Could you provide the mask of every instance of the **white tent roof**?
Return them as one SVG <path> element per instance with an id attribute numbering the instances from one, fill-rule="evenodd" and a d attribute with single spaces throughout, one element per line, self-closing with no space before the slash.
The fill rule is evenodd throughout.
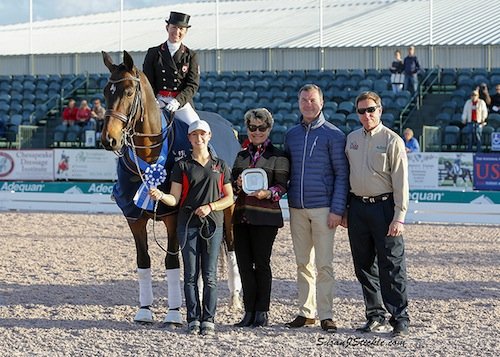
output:
<path id="1" fill-rule="evenodd" d="M 166 37 L 164 20 L 171 10 L 191 14 L 191 27 L 185 41 L 190 48 L 201 50 L 222 49 L 281 48 L 327 47 L 355 47 L 425 45 L 465 45 L 500 44 L 500 35 L 498 17 L 500 13 L 500 1 L 475 2 L 450 0 L 395 0 L 379 1 L 323 0 L 322 20 L 323 24 L 322 43 L 320 43 L 320 19 L 319 0 L 250 0 L 246 1 L 219 1 L 219 46 L 217 46 L 216 15 L 216 2 L 187 2 L 166 6 L 124 11 L 122 31 L 120 24 L 120 12 L 113 12 L 36 22 L 32 23 L 31 40 L 29 23 L 0 26 L 0 55 L 17 55 L 30 53 L 37 54 L 77 53 L 92 53 L 104 51 L 143 51 L 164 41 Z M 434 11 L 430 17 L 430 3 Z M 120 32 L 123 41 L 120 49 Z"/>

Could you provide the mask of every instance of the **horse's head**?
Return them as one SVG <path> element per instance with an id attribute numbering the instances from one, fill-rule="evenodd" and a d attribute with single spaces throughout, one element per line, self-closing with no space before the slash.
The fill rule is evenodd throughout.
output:
<path id="1" fill-rule="evenodd" d="M 140 72 L 135 66 L 132 58 L 125 50 L 123 54 L 123 64 L 115 65 L 107 52 L 102 52 L 104 63 L 110 72 L 110 78 L 104 89 L 104 95 L 107 107 L 101 137 L 101 142 L 106 150 L 118 151 L 124 146 L 124 133 L 135 125 L 136 120 L 141 117 L 143 113 Z"/>

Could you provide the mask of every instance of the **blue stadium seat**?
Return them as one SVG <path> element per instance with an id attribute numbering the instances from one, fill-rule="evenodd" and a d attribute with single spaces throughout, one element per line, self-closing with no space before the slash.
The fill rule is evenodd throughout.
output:
<path id="1" fill-rule="evenodd" d="M 251 80 L 245 80 L 247 81 L 242 81 L 240 84 L 240 91 L 253 91 L 255 87 L 255 82 Z"/>
<path id="2" fill-rule="evenodd" d="M 279 147 L 283 147 L 284 142 L 287 129 L 287 127 L 283 125 L 274 125 L 271 132 L 270 137 L 271 141 L 275 146 Z"/>
<path id="3" fill-rule="evenodd" d="M 338 127 L 345 125 L 346 125 L 346 115 L 342 113 L 334 113 L 329 117 L 328 121 L 337 126 Z"/>
<path id="4" fill-rule="evenodd" d="M 65 139 L 65 141 L 69 142 L 73 142 L 75 143 L 81 141 L 82 128 L 78 125 L 71 125 L 73 126 L 69 126 L 66 132 Z"/>
<path id="5" fill-rule="evenodd" d="M 451 119 L 451 115 L 450 113 L 442 112 L 440 113 L 438 113 L 435 118 L 435 122 L 432 124 L 434 125 L 442 127 L 448 126 L 450 123 Z"/>
<path id="6" fill-rule="evenodd" d="M 337 112 L 345 114 L 346 116 L 353 112 L 355 108 L 355 106 L 353 102 L 349 101 L 344 101 L 340 103 L 337 109 Z"/>
<path id="7" fill-rule="evenodd" d="M 200 96 L 200 102 L 204 104 L 204 105 L 207 103 L 213 103 L 215 100 L 215 93 L 211 91 L 204 91 Z"/>
<path id="8" fill-rule="evenodd" d="M 373 86 L 373 90 L 378 93 L 382 92 L 382 91 L 390 89 L 389 88 L 389 81 L 384 79 L 377 79 L 379 80 L 375 80 Z"/>
<path id="9" fill-rule="evenodd" d="M 453 68 L 445 68 L 441 70 L 441 75 L 440 84 L 443 85 L 455 85 L 456 83 L 456 70 Z"/>
<path id="10" fill-rule="evenodd" d="M 350 113 L 346 118 L 345 124 L 351 128 L 353 128 L 359 125 L 360 123 L 358 115 L 355 113 Z"/>
<path id="11" fill-rule="evenodd" d="M 224 91 L 217 91 L 216 93 L 215 91 L 214 101 L 219 104 L 221 103 L 228 102 L 229 100 L 229 93 Z"/>
<path id="12" fill-rule="evenodd" d="M 449 125 L 454 125 L 460 127 L 460 128 L 464 126 L 463 122 L 462 121 L 462 114 L 461 112 L 459 113 L 455 113 L 451 115 L 451 119 L 450 120 Z"/>
<path id="13" fill-rule="evenodd" d="M 283 117 L 281 121 L 281 124 L 284 125 L 289 128 L 299 123 L 299 115 L 295 113 L 288 113 L 285 115 L 283 115 Z"/>
<path id="14" fill-rule="evenodd" d="M 240 90 L 240 81 L 230 80 L 226 82 L 226 90 L 229 91 L 236 91 Z"/>
<path id="15" fill-rule="evenodd" d="M 335 71 L 335 77 L 336 79 L 343 78 L 344 80 L 345 81 L 349 79 L 350 78 L 350 74 L 349 70 L 345 69 L 340 69 Z"/>
<path id="16" fill-rule="evenodd" d="M 207 103 L 203 103 L 203 107 L 204 111 L 215 112 L 217 112 L 218 106 L 215 102 L 205 102 Z"/>
<path id="17" fill-rule="evenodd" d="M 267 91 L 269 87 L 269 82 L 266 80 L 259 80 L 254 82 L 255 83 L 254 87 L 255 91 L 257 91 L 261 93 L 264 91 Z"/>
<path id="18" fill-rule="evenodd" d="M 393 114 L 391 113 L 382 113 L 381 118 L 382 121 L 384 125 L 390 128 L 393 128 L 395 123 L 395 118 Z"/>
<path id="19" fill-rule="evenodd" d="M 482 132 L 481 139 L 482 143 L 482 147 L 484 151 L 490 151 L 492 142 L 491 134 L 495 131 L 495 128 L 487 125 L 483 127 Z"/>
<path id="20" fill-rule="evenodd" d="M 377 69 L 367 69 L 365 72 L 365 78 L 374 81 L 377 79 L 379 79 L 381 75 L 380 71 Z"/>
<path id="21" fill-rule="evenodd" d="M 496 129 L 496 130 L 500 128 L 500 114 L 496 113 L 490 113 L 487 119 L 487 126 L 490 126 Z"/>
<path id="22" fill-rule="evenodd" d="M 457 102 L 456 102 L 452 100 L 444 102 L 443 102 L 441 106 L 441 112 L 445 112 L 451 114 L 455 113 L 455 112 L 457 108 Z"/>
<path id="23" fill-rule="evenodd" d="M 442 149 L 446 151 L 457 151 L 459 147 L 460 141 L 460 128 L 456 126 L 448 125 L 444 127 L 443 133 L 443 137 L 442 139 L 443 145 Z"/>
<path id="24" fill-rule="evenodd" d="M 364 70 L 360 69 L 352 69 L 350 73 L 350 79 L 352 79 L 358 82 L 364 79 L 365 79 L 365 74 Z"/>
<path id="25" fill-rule="evenodd" d="M 368 91 L 373 89 L 373 84 L 374 86 L 373 80 L 364 78 L 366 79 L 363 79 L 358 82 L 358 89 L 360 89 L 362 87 L 368 88 L 366 89 L 362 89 Z"/>

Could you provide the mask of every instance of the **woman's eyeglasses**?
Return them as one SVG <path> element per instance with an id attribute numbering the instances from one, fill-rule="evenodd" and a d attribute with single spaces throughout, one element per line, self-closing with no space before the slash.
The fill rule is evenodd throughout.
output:
<path id="1" fill-rule="evenodd" d="M 270 126 L 262 125 L 258 126 L 250 124 L 247 127 L 250 132 L 256 132 L 254 131 L 259 130 L 261 132 L 265 132 L 269 127 Z"/>
<path id="2" fill-rule="evenodd" d="M 361 115 L 365 114 L 365 112 L 372 113 L 374 113 L 379 106 L 370 106 L 372 107 L 362 108 L 357 108 L 357 113 Z"/>

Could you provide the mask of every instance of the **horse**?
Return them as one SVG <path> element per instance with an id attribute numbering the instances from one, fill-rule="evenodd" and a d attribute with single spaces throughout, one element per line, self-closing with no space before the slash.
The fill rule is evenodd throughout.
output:
<path id="1" fill-rule="evenodd" d="M 190 150 L 190 144 L 187 138 L 188 124 L 176 118 L 173 113 L 162 114 L 160 110 L 152 88 L 146 76 L 135 66 L 132 58 L 127 51 L 123 51 L 123 63 L 115 65 L 110 55 L 102 50 L 103 62 L 110 72 L 109 79 L 103 91 L 107 106 L 101 136 L 101 145 L 107 150 L 118 154 L 118 178 L 113 189 L 113 197 L 126 219 L 135 241 L 140 306 L 134 318 L 135 322 L 146 324 L 153 322 L 153 314 L 150 308 L 153 302 L 151 264 L 148 248 L 147 223 L 151 219 L 161 220 L 165 224 L 168 236 L 165 260 L 168 310 L 162 324 L 173 327 L 182 326 L 182 319 L 180 309 L 182 302 L 180 283 L 179 243 L 176 235 L 177 207 L 169 207 L 160 203 L 151 202 L 147 193 L 150 186 L 157 186 L 165 192 L 169 191 L 168 177 L 175 161 L 185 156 Z M 197 112 L 200 116 L 210 124 L 212 132 L 211 148 L 212 152 L 232 166 L 240 145 L 230 123 L 215 113 Z M 231 225 L 227 224 L 225 230 L 228 250 L 233 250 Z M 234 269 L 229 274 L 228 284 L 234 287 L 237 283 L 229 281 L 232 277 L 236 279 Z M 225 218 L 230 219 L 232 213 L 230 209 L 225 214 Z M 237 305 L 237 298 L 232 296 L 230 301 Z"/>
<path id="2" fill-rule="evenodd" d="M 465 186 L 466 184 L 466 178 L 471 184 L 472 182 L 472 174 L 470 169 L 461 167 L 459 164 L 454 164 L 450 161 L 445 159 L 444 164 L 446 170 L 446 174 L 445 179 L 449 179 L 453 181 L 453 186 L 456 186 L 458 177 L 462 179 L 464 183 Z"/>

